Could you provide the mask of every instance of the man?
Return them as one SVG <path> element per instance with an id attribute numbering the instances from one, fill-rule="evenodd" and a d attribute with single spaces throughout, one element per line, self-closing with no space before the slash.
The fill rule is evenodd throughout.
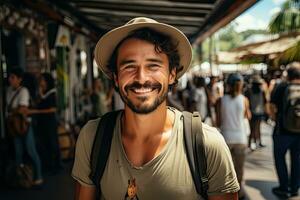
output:
<path id="1" fill-rule="evenodd" d="M 194 99 L 196 106 L 195 104 L 196 109 L 200 114 L 202 118 L 203 123 L 210 114 L 209 111 L 210 111 L 209 106 L 208 95 L 207 86 L 206 88 L 205 78 L 201 77 L 195 77 L 194 80 L 196 88 L 195 91 Z"/>
<path id="2" fill-rule="evenodd" d="M 271 100 L 271 110 L 272 118 L 276 120 L 276 124 L 273 135 L 274 149 L 274 153 L 275 165 L 279 181 L 279 186 L 272 189 L 273 193 L 279 196 L 286 198 L 290 196 L 297 196 L 300 185 L 300 122 L 299 112 L 300 100 L 300 63 L 293 63 L 288 66 L 287 75 L 288 73 L 288 82 L 283 82 L 278 85 L 275 89 L 272 95 Z M 288 98 L 293 98 L 296 107 L 292 110 L 292 114 L 294 112 L 298 115 L 294 116 L 285 115 L 289 113 L 286 105 Z M 288 150 L 290 151 L 291 166 L 290 175 L 289 177 L 288 173 L 287 166 L 285 158 Z"/>
<path id="3" fill-rule="evenodd" d="M 15 150 L 15 157 L 17 166 L 23 166 L 24 164 L 23 156 L 25 150 L 29 156 L 32 162 L 34 171 L 34 177 L 33 186 L 38 188 L 42 186 L 43 182 L 42 172 L 40 159 L 36 149 L 35 142 L 34 133 L 31 124 L 30 124 L 26 134 L 22 136 L 16 134 L 13 138 Z M 21 68 L 12 68 L 10 72 L 8 79 L 10 85 L 7 90 L 6 98 L 7 108 L 7 115 L 11 115 L 13 112 L 26 113 L 28 112 L 28 108 L 30 103 L 30 96 L 29 92 L 27 88 L 22 86 L 23 77 L 24 73 Z M 30 118 L 27 119 L 30 121 Z"/>
<path id="4" fill-rule="evenodd" d="M 95 57 L 96 61 L 104 73 L 113 80 L 116 87 L 125 103 L 125 109 L 119 116 L 116 123 L 110 151 L 105 170 L 101 180 L 101 199 L 201 199 L 196 192 L 185 152 L 183 137 L 183 125 L 181 112 L 175 109 L 166 107 L 166 99 L 169 87 L 175 84 L 188 68 L 191 61 L 192 50 L 187 38 L 178 29 L 166 24 L 159 23 L 152 19 L 140 17 L 132 20 L 126 24 L 107 33 L 99 41 L 95 50 Z M 205 148 L 207 154 L 208 194 L 210 200 L 229 200 L 237 199 L 237 193 L 239 187 L 229 151 L 221 135 L 213 128 L 203 124 Z M 90 156 L 94 138 L 99 119 L 89 122 L 82 130 L 77 141 L 75 161 L 71 175 L 77 180 L 76 198 L 82 200 L 95 199 L 96 188 L 89 177 L 90 171 Z"/>

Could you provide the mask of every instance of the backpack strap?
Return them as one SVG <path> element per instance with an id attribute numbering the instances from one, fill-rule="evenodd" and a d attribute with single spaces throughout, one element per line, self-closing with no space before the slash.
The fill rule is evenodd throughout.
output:
<path id="1" fill-rule="evenodd" d="M 184 111 L 183 110 L 184 132 L 185 146 L 187 154 L 187 157 L 193 180 L 198 194 L 202 196 L 203 199 L 208 199 L 207 192 L 208 188 L 207 165 L 204 146 L 202 124 L 200 114 L 197 112 L 192 113 Z"/>
<path id="2" fill-rule="evenodd" d="M 112 139 L 116 122 L 118 114 L 122 111 L 120 110 L 116 111 L 110 112 L 102 116 L 99 122 L 96 133 L 91 153 L 91 157 L 90 161 L 91 169 L 90 177 L 96 187 L 96 195 L 97 199 L 100 199 L 101 195 L 101 191 L 100 182 L 105 169 L 106 163 L 109 156 L 111 144 Z"/>

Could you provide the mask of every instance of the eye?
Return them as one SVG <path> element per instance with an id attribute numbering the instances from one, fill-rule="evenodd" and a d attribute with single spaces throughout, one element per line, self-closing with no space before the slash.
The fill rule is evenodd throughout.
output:
<path id="1" fill-rule="evenodd" d="M 156 64 L 150 64 L 148 67 L 152 70 L 156 70 L 160 68 L 160 65 Z"/>
<path id="2" fill-rule="evenodd" d="M 124 66 L 123 70 L 129 71 L 133 71 L 135 68 L 135 66 L 133 65 L 126 65 L 128 66 Z"/>

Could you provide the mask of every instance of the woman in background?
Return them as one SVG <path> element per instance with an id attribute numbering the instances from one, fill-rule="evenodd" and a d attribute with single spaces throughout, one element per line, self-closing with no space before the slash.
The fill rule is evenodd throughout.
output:
<path id="1" fill-rule="evenodd" d="M 58 123 L 56 115 L 56 93 L 55 82 L 51 74 L 47 73 L 42 73 L 39 84 L 40 90 L 40 97 L 37 102 L 36 109 L 30 109 L 29 114 L 35 115 L 37 124 L 37 134 L 38 144 L 40 151 L 44 170 L 48 171 L 52 173 L 57 173 L 60 169 L 62 167 L 61 163 L 60 148 L 59 150 L 58 136 L 57 131 Z"/>
<path id="2" fill-rule="evenodd" d="M 251 120 L 250 121 L 250 130 L 251 130 L 248 142 L 248 147 L 252 150 L 254 150 L 261 147 L 265 147 L 266 146 L 262 144 L 261 139 L 261 135 L 260 126 L 262 121 L 265 117 L 266 112 L 267 112 L 265 108 L 266 108 L 268 104 L 265 91 L 263 89 L 263 79 L 258 75 L 254 75 L 252 79 L 252 82 L 251 86 L 247 92 L 246 90 L 246 95 L 249 100 L 250 104 L 250 109 L 252 116 Z"/>
<path id="3" fill-rule="evenodd" d="M 249 107 L 249 102 L 247 98 L 242 94 L 243 86 L 243 78 L 240 74 L 234 73 L 236 74 L 230 74 L 227 80 L 227 91 L 224 96 L 219 99 L 216 103 L 216 119 L 217 125 L 220 129 L 223 136 L 231 152 L 232 157 L 234 164 L 235 170 L 237 174 L 237 178 L 240 185 L 239 197 L 242 199 L 245 197 L 243 186 L 243 179 L 244 165 L 247 146 L 247 138 L 244 126 L 244 118 L 251 119 L 251 113 Z"/>

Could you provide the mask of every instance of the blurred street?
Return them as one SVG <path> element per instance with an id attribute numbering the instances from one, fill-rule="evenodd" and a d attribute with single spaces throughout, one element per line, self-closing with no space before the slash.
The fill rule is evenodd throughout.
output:
<path id="1" fill-rule="evenodd" d="M 247 156 L 247 161 L 245 165 L 245 181 L 246 185 L 245 189 L 247 194 L 247 200 L 279 200 L 281 199 L 272 194 L 271 189 L 278 185 L 277 178 L 275 170 L 273 161 L 272 146 L 272 127 L 264 122 L 261 127 L 263 137 L 263 141 L 266 147 L 257 150 L 253 152 L 249 152 Z M 16 190 L 1 188 L 0 193 L 0 199 L 3 200 L 52 200 L 64 200 L 73 199 L 74 189 L 74 184 L 71 177 L 70 178 L 70 173 L 72 162 L 66 162 L 66 166 L 64 171 L 58 175 L 46 177 L 46 182 L 42 190 Z M 290 198 L 290 200 L 300 200 L 300 196 L 295 198 Z"/>
<path id="2" fill-rule="evenodd" d="M 246 185 L 245 190 L 246 188 L 247 198 L 249 200 L 273 200 L 280 199 L 271 192 L 272 188 L 278 186 L 278 182 L 273 159 L 273 152 L 272 132 L 273 128 L 268 124 L 262 123 L 261 129 L 262 135 L 262 140 L 266 147 L 257 150 L 253 152 L 248 153 L 247 158 L 245 165 L 245 172 L 244 176 Z M 294 198 L 290 198 L 290 200 L 299 200 L 300 197 L 296 197 Z"/>

